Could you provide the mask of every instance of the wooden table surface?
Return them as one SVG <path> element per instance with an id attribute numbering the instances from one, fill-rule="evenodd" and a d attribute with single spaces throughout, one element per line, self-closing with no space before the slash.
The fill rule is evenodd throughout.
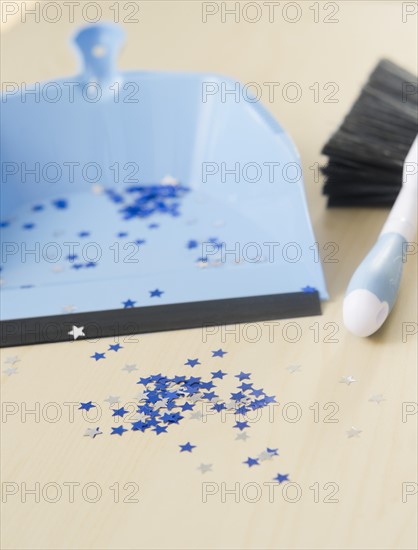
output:
<path id="1" fill-rule="evenodd" d="M 417 17 L 414 2 L 294 2 L 286 8 L 282 2 L 270 22 L 267 3 L 240 3 L 240 22 L 227 15 L 222 23 L 222 11 L 235 3 L 159 2 L 119 2 L 121 20 L 139 7 L 137 22 L 124 22 L 128 40 L 119 62 L 123 69 L 194 70 L 226 74 L 243 82 L 257 82 L 263 91 L 263 102 L 292 135 L 303 158 L 308 202 L 314 228 L 324 256 L 326 243 L 337 243 L 336 263 L 323 263 L 331 300 L 323 304 L 323 316 L 247 326 L 221 327 L 209 334 L 199 329 L 120 338 L 122 349 L 97 364 L 90 356 L 109 347 L 111 339 L 2 349 L 2 372 L 11 367 L 8 357 L 17 356 L 17 374 L 1 373 L 2 548 L 7 549 L 409 549 L 417 548 L 417 304 L 415 255 L 407 261 L 398 302 L 386 326 L 371 339 L 358 339 L 344 331 L 341 315 L 342 297 L 351 273 L 372 244 L 386 216 L 386 210 L 327 210 L 312 165 L 323 160 L 318 152 L 354 100 L 360 86 L 378 59 L 384 55 L 416 72 Z M 220 368 L 229 374 L 217 386 L 222 397 L 236 385 L 238 372 L 252 372 L 251 381 L 279 401 L 251 418 L 247 441 L 237 439 L 231 415 L 206 415 L 200 420 L 187 417 L 165 435 L 129 431 L 122 436 L 110 435 L 112 420 L 106 398 L 113 393 L 124 403 L 134 403 L 139 376 L 187 374 L 209 379 Z M 22 6 L 15 2 L 3 2 L 19 9 L 2 24 L 2 82 L 36 82 L 76 72 L 76 60 L 66 40 L 83 19 L 82 7 L 74 7 L 74 23 L 64 9 L 59 21 L 52 23 L 53 11 L 22 21 Z M 250 468 L 242 463 L 249 457 L 256 457 L 267 448 L 279 448 L 279 455 Z M 283 85 L 295 81 L 303 92 L 299 101 L 286 101 L 280 93 Z M 114 18 L 114 2 L 92 2 L 102 10 L 102 21 Z M 278 95 L 270 102 L 264 82 L 280 82 Z M 92 400 L 98 405 L 87 414 L 77 410 L 79 402 Z M 331 81 L 337 102 L 327 103 L 325 86 Z M 180 453 L 179 445 L 189 441 L 197 446 L 192 453 Z M 84 437 L 85 429 L 100 426 L 103 435 Z M 276 474 L 289 474 L 290 483 L 272 484 Z M 192 369 L 183 363 L 197 356 L 201 364 Z M 223 358 L 213 357 L 211 351 L 221 348 L 228 352 Z M 219 10 L 202 22 L 202 10 Z M 201 463 L 213 465 L 205 474 L 198 469 Z M 343 376 L 353 376 L 355 383 L 340 383 Z M 136 364 L 137 371 L 122 370 L 126 364 Z M 352 427 L 362 432 L 349 438 Z M 317 101 L 311 88 L 319 85 Z"/>

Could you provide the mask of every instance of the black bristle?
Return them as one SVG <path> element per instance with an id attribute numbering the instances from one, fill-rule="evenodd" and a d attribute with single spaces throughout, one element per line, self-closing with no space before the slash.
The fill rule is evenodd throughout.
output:
<path id="1" fill-rule="evenodd" d="M 321 170 L 325 177 L 323 192 L 328 198 L 328 207 L 355 206 L 392 206 L 402 185 L 402 173 L 404 160 L 418 132 L 418 94 L 417 77 L 389 60 L 381 60 L 374 70 L 353 106 L 340 127 L 331 137 L 322 150 L 322 154 L 328 156 L 328 162 Z"/>

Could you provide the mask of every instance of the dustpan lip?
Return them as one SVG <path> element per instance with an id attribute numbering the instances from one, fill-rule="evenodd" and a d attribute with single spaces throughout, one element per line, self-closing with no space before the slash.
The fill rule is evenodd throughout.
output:
<path id="1" fill-rule="evenodd" d="M 156 332 L 209 327 L 232 324 L 266 321 L 321 315 L 321 306 L 318 291 L 308 292 L 298 292 L 191 302 L 123 309 L 97 311 L 20 319 L 4 320 L 0 321 L 0 348 L 6 347 L 74 341 L 69 334 L 73 326 L 84 327 L 85 336 L 78 341 Z M 56 331 L 53 336 L 47 334 L 52 325 Z"/>

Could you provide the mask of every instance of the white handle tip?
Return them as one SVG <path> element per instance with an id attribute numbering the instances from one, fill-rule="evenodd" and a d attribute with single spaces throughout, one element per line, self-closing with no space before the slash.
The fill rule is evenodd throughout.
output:
<path id="1" fill-rule="evenodd" d="M 369 291 L 364 289 L 358 289 L 352 291 L 345 297 L 343 307 L 343 318 L 346 328 L 355 335 L 361 337 L 366 337 L 376 332 L 382 325 L 386 319 L 389 313 L 389 306 L 387 302 L 381 302 L 376 295 Z"/>

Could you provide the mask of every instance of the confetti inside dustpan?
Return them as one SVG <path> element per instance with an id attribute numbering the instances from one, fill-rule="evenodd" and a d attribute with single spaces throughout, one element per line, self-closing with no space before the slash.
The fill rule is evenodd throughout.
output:
<path id="1" fill-rule="evenodd" d="M 234 82 L 212 74 L 145 72 L 117 72 L 116 57 L 124 35 L 120 28 L 112 25 L 94 25 L 81 30 L 74 39 L 82 54 L 83 70 L 79 76 L 20 89 L 8 88 L 3 96 L 1 125 L 2 165 L 2 233 L 1 342 L 3 346 L 36 343 L 265 320 L 320 314 L 319 297 L 327 298 L 322 271 L 315 252 L 315 242 L 306 205 L 298 155 L 288 135 L 257 102 L 252 102 Z M 222 94 L 222 90 L 237 88 L 239 97 Z"/>

